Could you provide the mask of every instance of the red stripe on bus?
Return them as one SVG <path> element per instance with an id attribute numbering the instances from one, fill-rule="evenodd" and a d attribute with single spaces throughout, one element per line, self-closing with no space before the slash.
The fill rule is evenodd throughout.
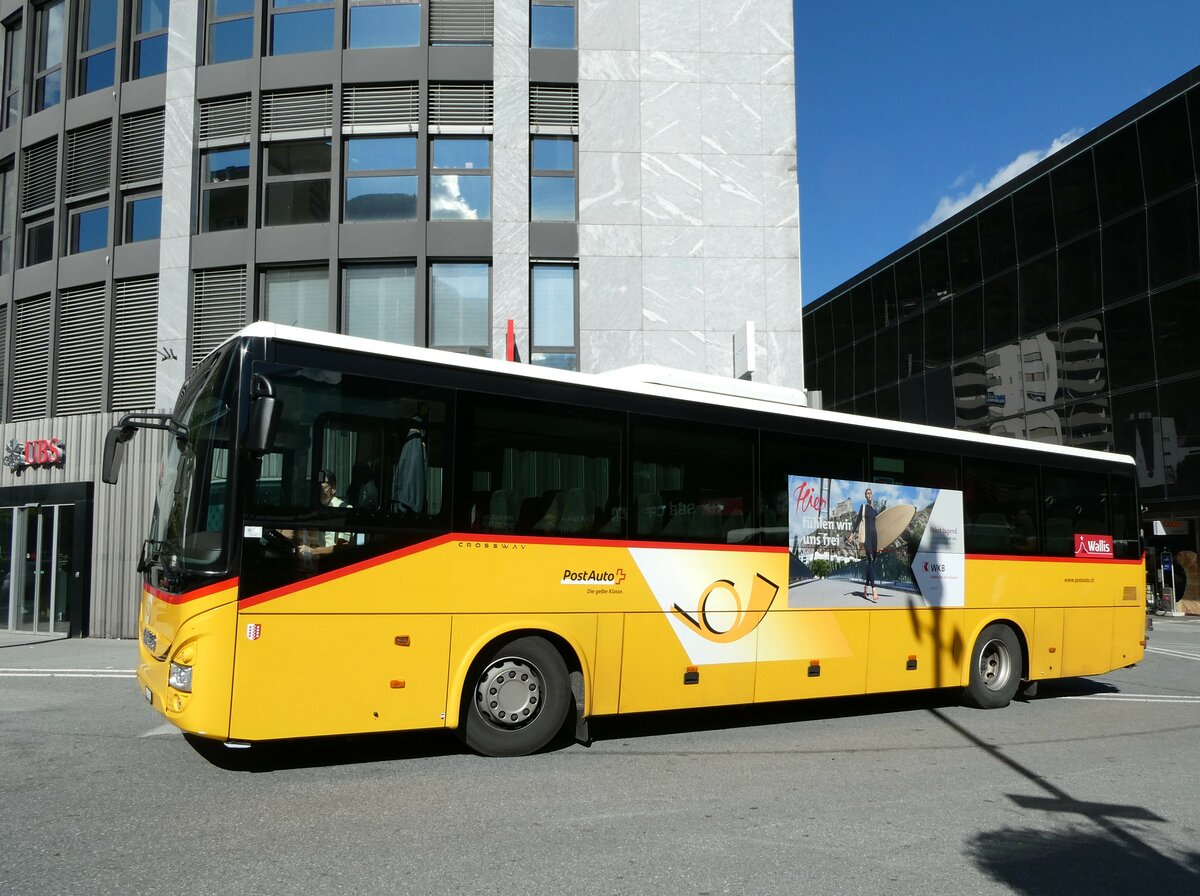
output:
<path id="1" fill-rule="evenodd" d="M 966 559 L 973 560 L 1022 562 L 1088 563 L 1100 563 L 1122 565 L 1143 565 L 1143 559 L 1110 559 L 1095 557 L 1058 557 L 1035 555 L 1002 555 L 980 554 L 965 554 Z"/>
<path id="2" fill-rule="evenodd" d="M 210 596 L 221 591 L 236 588 L 239 580 L 235 577 L 212 584 L 196 590 L 177 594 L 168 593 L 148 584 L 144 583 L 144 590 L 167 604 L 177 605 Z"/>
<path id="3" fill-rule="evenodd" d="M 458 543 L 464 546 L 472 544 L 528 544 L 533 545 L 607 547 L 623 549 L 644 548 L 682 550 L 710 550 L 768 553 L 788 553 L 787 546 L 759 546 L 664 543 L 654 542 L 631 542 L 559 538 L 483 536 L 451 533 L 315 576 L 241 600 L 241 607 L 250 607 L 293 594 L 313 586 L 332 581 L 447 544 Z"/>

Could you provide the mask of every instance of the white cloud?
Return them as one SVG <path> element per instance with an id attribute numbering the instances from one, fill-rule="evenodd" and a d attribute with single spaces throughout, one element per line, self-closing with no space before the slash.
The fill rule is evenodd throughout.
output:
<path id="1" fill-rule="evenodd" d="M 951 217 L 956 213 L 1074 141 L 1084 133 L 1081 129 L 1073 129 L 1054 139 L 1048 148 L 1043 150 L 1035 149 L 1024 152 L 998 170 L 986 184 L 978 182 L 969 190 L 955 195 L 945 195 L 940 198 L 932 215 L 915 230 L 914 236 L 925 232 Z M 952 186 L 958 187 L 966 182 L 961 176 Z"/>

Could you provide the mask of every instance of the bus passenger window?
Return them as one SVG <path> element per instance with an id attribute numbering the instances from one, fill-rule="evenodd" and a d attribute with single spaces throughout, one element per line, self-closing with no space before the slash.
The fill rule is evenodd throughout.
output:
<path id="1" fill-rule="evenodd" d="M 477 395 L 463 400 L 458 525 L 463 530 L 485 533 L 573 538 L 622 536 L 625 510 L 621 498 L 621 418 L 617 414 L 549 402 L 515 401 Z"/>
<path id="2" fill-rule="evenodd" d="M 963 479 L 966 549 L 967 553 L 984 554 L 1037 554 L 1040 548 L 1037 515 L 1037 483 L 1036 468 L 969 459 L 963 464 Z"/>
<path id="3" fill-rule="evenodd" d="M 1042 468 L 1042 508 L 1045 537 L 1045 551 L 1049 556 L 1075 557 L 1076 535 L 1110 535 L 1107 513 L 1107 480 L 1103 474 L 1085 474 Z"/>
<path id="4" fill-rule="evenodd" d="M 1116 559 L 1138 559 L 1141 555 L 1141 546 L 1136 499 L 1134 476 L 1132 472 L 1126 474 L 1114 474 L 1109 477 L 1110 516 L 1114 541 L 1114 555 Z"/>
<path id="5" fill-rule="evenodd" d="M 782 435 L 763 433 L 759 505 L 761 509 L 759 524 L 761 528 L 763 545 L 789 546 L 789 476 L 856 481 L 864 480 L 865 447 L 860 443 L 842 442 L 805 435 Z"/>
<path id="6" fill-rule="evenodd" d="M 755 536 L 757 502 L 753 490 L 754 435 L 747 431 L 730 430 L 703 424 L 666 423 L 658 420 L 634 418 L 631 425 L 633 486 L 636 514 L 631 536 L 642 539 L 742 544 Z"/>
<path id="7" fill-rule="evenodd" d="M 954 456 L 887 448 L 881 448 L 872 452 L 872 474 L 870 478 L 873 482 L 956 490 L 959 488 L 958 469 L 958 459 Z"/>

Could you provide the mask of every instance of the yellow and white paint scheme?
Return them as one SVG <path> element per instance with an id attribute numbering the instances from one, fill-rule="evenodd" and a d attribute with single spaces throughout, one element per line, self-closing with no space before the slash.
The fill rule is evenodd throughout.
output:
<path id="1" fill-rule="evenodd" d="M 971 649 L 980 631 L 997 620 L 1011 623 L 1026 650 L 1024 677 L 1032 680 L 1099 673 L 1139 662 L 1144 648 L 1143 570 L 1140 561 L 966 556 L 964 606 L 872 606 L 825 609 L 788 607 L 788 554 L 785 548 L 704 546 L 450 535 L 239 602 L 236 578 L 178 598 L 147 588 L 142 596 L 140 682 L 155 708 L 182 730 L 215 739 L 245 741 L 364 732 L 456 727 L 472 663 L 489 644 L 516 634 L 540 633 L 562 652 L 569 668 L 582 675 L 584 716 L 961 686 L 968 682 Z M 180 692 L 167 683 L 170 662 L 192 666 L 191 693 Z"/>

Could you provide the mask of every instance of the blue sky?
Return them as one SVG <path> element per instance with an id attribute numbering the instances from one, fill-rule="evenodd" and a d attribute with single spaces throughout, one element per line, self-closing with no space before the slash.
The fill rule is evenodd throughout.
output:
<path id="1" fill-rule="evenodd" d="M 1200 2 L 1193 0 L 1009 0 L 999 3 L 976 0 L 840 0 L 794 0 L 798 150 L 803 301 L 811 302 L 917 236 L 921 230 L 1005 178 L 1131 106 L 1200 63 Z"/>

